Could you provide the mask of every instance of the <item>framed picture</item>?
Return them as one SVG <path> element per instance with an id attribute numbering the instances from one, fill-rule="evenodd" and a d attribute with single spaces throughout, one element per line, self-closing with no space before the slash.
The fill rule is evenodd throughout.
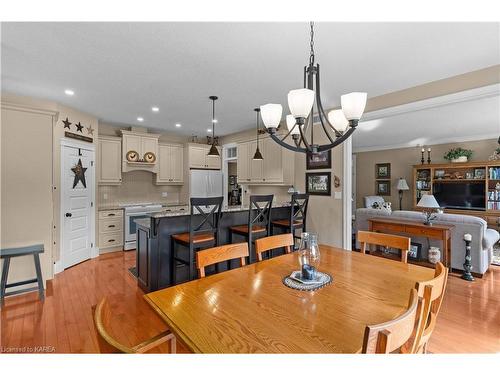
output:
<path id="1" fill-rule="evenodd" d="M 474 178 L 477 179 L 484 179 L 485 177 L 485 169 L 483 168 L 478 168 L 474 169 Z"/>
<path id="2" fill-rule="evenodd" d="M 410 251 L 409 249 L 408 256 L 409 258 L 415 260 L 420 260 L 421 256 L 421 254 L 422 244 L 418 243 L 411 242 Z"/>
<path id="3" fill-rule="evenodd" d="M 331 150 L 327 150 L 319 153 L 313 154 L 308 152 L 306 156 L 306 170 L 321 169 L 331 169 Z"/>
<path id="4" fill-rule="evenodd" d="M 331 196 L 331 172 L 315 172 L 313 173 L 306 173 L 306 193 L 312 195 L 318 195 Z"/>
<path id="5" fill-rule="evenodd" d="M 378 163 L 380 164 L 376 164 L 376 179 L 390 179 L 391 177 L 391 167 L 390 163 Z"/>
<path id="6" fill-rule="evenodd" d="M 391 195 L 390 188 L 391 190 L 390 181 L 376 181 L 376 194 L 379 195 L 385 196 L 389 196 Z"/>

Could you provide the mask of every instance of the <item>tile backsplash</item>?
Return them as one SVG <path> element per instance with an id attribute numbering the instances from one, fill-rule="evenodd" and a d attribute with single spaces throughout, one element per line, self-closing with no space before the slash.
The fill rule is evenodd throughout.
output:
<path id="1" fill-rule="evenodd" d="M 162 186 L 153 184 L 155 175 L 150 172 L 144 171 L 134 171 L 122 174 L 122 184 L 117 186 L 99 185 L 98 192 L 99 204 L 104 205 L 113 205 L 125 203 L 140 203 L 144 202 L 163 203 L 178 203 L 181 186 Z M 161 195 L 166 192 L 167 198 Z M 103 198 L 107 195 L 107 199 Z"/>

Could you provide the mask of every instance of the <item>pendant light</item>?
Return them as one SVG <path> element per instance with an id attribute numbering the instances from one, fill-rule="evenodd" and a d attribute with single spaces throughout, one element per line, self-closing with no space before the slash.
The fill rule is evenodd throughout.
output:
<path id="1" fill-rule="evenodd" d="M 219 98 L 216 96 L 210 96 L 209 99 L 212 100 L 212 144 L 208 153 L 207 156 L 215 157 L 219 157 L 220 155 L 218 150 L 215 144 L 215 123 L 217 123 L 217 121 L 215 117 L 215 101 Z"/>
<path id="2" fill-rule="evenodd" d="M 264 159 L 259 149 L 259 120 L 260 108 L 255 108 L 254 110 L 256 113 L 256 137 L 257 145 L 255 153 L 253 157 L 253 160 L 262 160 Z"/>

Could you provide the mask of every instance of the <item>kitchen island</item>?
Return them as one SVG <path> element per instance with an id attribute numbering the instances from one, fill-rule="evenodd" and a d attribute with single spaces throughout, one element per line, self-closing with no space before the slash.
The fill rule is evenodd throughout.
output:
<path id="1" fill-rule="evenodd" d="M 185 232 L 189 232 L 189 213 L 181 212 L 171 212 L 163 211 L 150 214 L 148 218 L 139 219 L 135 221 L 137 225 L 137 242 L 136 263 L 138 284 L 145 292 L 149 292 L 164 288 L 172 285 L 171 275 L 172 261 L 171 235 Z M 237 207 L 223 208 L 219 228 L 220 238 L 219 245 L 229 244 L 229 227 L 237 225 L 244 225 L 248 223 L 249 207 Z M 290 203 L 274 204 L 271 215 L 271 220 L 288 219 L 290 215 Z M 187 267 L 180 267 L 177 273 L 177 283 L 187 281 Z M 244 242 L 245 238 L 234 235 L 233 242 Z M 226 264 L 220 264 L 220 271 L 226 270 Z M 278 228 L 274 234 L 281 233 Z M 237 262 L 231 265 L 237 267 Z"/>

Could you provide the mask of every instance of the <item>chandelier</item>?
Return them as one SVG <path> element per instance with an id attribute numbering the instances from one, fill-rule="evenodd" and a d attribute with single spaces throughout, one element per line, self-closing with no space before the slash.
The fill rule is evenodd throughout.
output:
<path id="1" fill-rule="evenodd" d="M 310 55 L 308 65 L 304 67 L 304 88 L 292 90 L 288 93 L 288 104 L 291 114 L 286 116 L 287 134 L 282 138 L 278 137 L 277 130 L 280 123 L 283 110 L 281 104 L 267 104 L 260 107 L 262 120 L 271 138 L 283 147 L 296 152 L 311 153 L 319 153 L 333 148 L 342 143 L 349 138 L 356 128 L 365 108 L 367 94 L 362 92 L 353 92 L 341 96 L 341 109 L 332 110 L 326 116 L 321 102 L 320 91 L 320 64 L 315 64 L 314 43 L 314 23 L 310 22 Z M 328 143 L 321 145 L 315 142 L 315 126 L 320 126 L 326 136 Z M 319 123 L 314 121 L 313 102 L 316 102 Z M 293 140 L 293 145 L 285 141 L 290 135 Z"/>

